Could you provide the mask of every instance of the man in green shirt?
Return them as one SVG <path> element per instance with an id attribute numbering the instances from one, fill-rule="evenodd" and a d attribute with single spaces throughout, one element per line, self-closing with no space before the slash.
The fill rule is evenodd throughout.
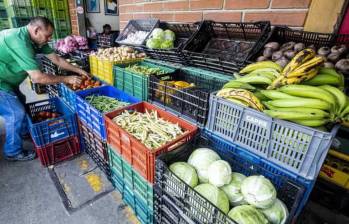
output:
<path id="1" fill-rule="evenodd" d="M 64 59 L 55 54 L 53 50 L 47 44 L 53 35 L 54 26 L 50 20 L 44 17 L 34 17 L 27 26 L 0 31 L 0 115 L 5 121 L 6 139 L 4 147 L 4 158 L 11 161 L 23 161 L 35 159 L 35 152 L 22 150 L 22 142 L 21 135 L 22 125 L 25 121 L 25 111 L 23 106 L 18 99 L 16 93 L 20 84 L 29 75 L 33 83 L 48 84 L 65 83 L 75 85 L 81 84 L 81 75 L 90 76 L 87 72 L 70 64 Z M 57 76 L 41 72 L 35 57 L 39 53 L 44 54 L 55 64 L 63 69 L 80 74 L 75 76 Z"/>

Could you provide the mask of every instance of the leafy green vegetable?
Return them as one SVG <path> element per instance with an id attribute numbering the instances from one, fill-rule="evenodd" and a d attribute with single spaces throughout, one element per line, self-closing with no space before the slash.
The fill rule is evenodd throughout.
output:
<path id="1" fill-rule="evenodd" d="M 213 185 L 209 184 L 201 184 L 194 188 L 195 192 L 196 191 L 209 201 L 212 203 L 226 214 L 228 213 L 229 209 L 229 202 L 228 198 L 224 192 L 218 188 Z"/>
<path id="2" fill-rule="evenodd" d="M 171 164 L 169 168 L 174 174 L 175 174 L 182 180 L 190 186 L 194 188 L 198 183 L 198 177 L 195 168 L 189 164 L 185 162 L 176 162 L 172 164 Z"/>
<path id="3" fill-rule="evenodd" d="M 239 224 L 268 224 L 268 221 L 261 212 L 257 209 L 250 205 L 243 205 L 235 207 L 229 211 L 228 216 Z"/>

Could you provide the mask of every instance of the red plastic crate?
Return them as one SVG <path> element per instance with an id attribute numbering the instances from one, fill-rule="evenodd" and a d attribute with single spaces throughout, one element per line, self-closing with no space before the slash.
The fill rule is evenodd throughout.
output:
<path id="1" fill-rule="evenodd" d="M 194 137 L 197 131 L 197 127 L 147 102 L 143 102 L 131 105 L 115 111 L 105 114 L 106 127 L 107 133 L 107 142 L 141 174 L 146 179 L 151 183 L 154 183 L 155 167 L 155 158 L 162 153 L 170 151 L 187 142 Z M 134 110 L 143 113 L 147 110 L 157 110 L 158 116 L 172 123 L 178 123 L 178 125 L 186 132 L 174 140 L 154 150 L 149 149 L 138 140 L 126 131 L 113 122 L 112 119 L 126 110 Z"/>
<path id="2" fill-rule="evenodd" d="M 42 164 L 42 165 L 46 167 L 68 159 L 80 153 L 80 146 L 79 139 L 76 135 L 75 137 L 71 137 L 54 143 L 52 143 L 42 147 L 39 147 L 35 145 L 35 150 Z"/>

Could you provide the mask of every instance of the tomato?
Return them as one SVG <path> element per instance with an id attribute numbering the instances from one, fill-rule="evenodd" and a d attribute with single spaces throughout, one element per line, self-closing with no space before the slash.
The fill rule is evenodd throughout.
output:
<path id="1" fill-rule="evenodd" d="M 46 115 L 47 114 L 43 111 L 39 112 L 37 116 L 40 117 L 45 117 Z"/>
<path id="2" fill-rule="evenodd" d="M 59 116 L 58 113 L 52 113 L 51 117 L 53 118 L 57 118 Z"/>
<path id="3" fill-rule="evenodd" d="M 51 116 L 51 112 L 46 112 L 46 113 L 45 117 L 48 118 L 52 117 Z"/>
<path id="4" fill-rule="evenodd" d="M 94 84 L 94 86 L 100 86 L 101 85 L 100 81 L 96 81 Z"/>

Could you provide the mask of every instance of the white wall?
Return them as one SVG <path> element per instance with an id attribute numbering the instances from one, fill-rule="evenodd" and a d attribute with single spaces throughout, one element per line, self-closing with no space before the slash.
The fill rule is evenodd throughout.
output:
<path id="1" fill-rule="evenodd" d="M 112 30 L 119 30 L 119 16 L 113 16 L 105 15 L 104 6 L 104 1 L 106 0 L 100 0 L 100 13 L 86 13 L 86 14 L 90 21 L 92 25 L 99 33 L 103 31 L 103 28 L 102 28 L 104 24 L 110 24 L 112 28 Z"/>

